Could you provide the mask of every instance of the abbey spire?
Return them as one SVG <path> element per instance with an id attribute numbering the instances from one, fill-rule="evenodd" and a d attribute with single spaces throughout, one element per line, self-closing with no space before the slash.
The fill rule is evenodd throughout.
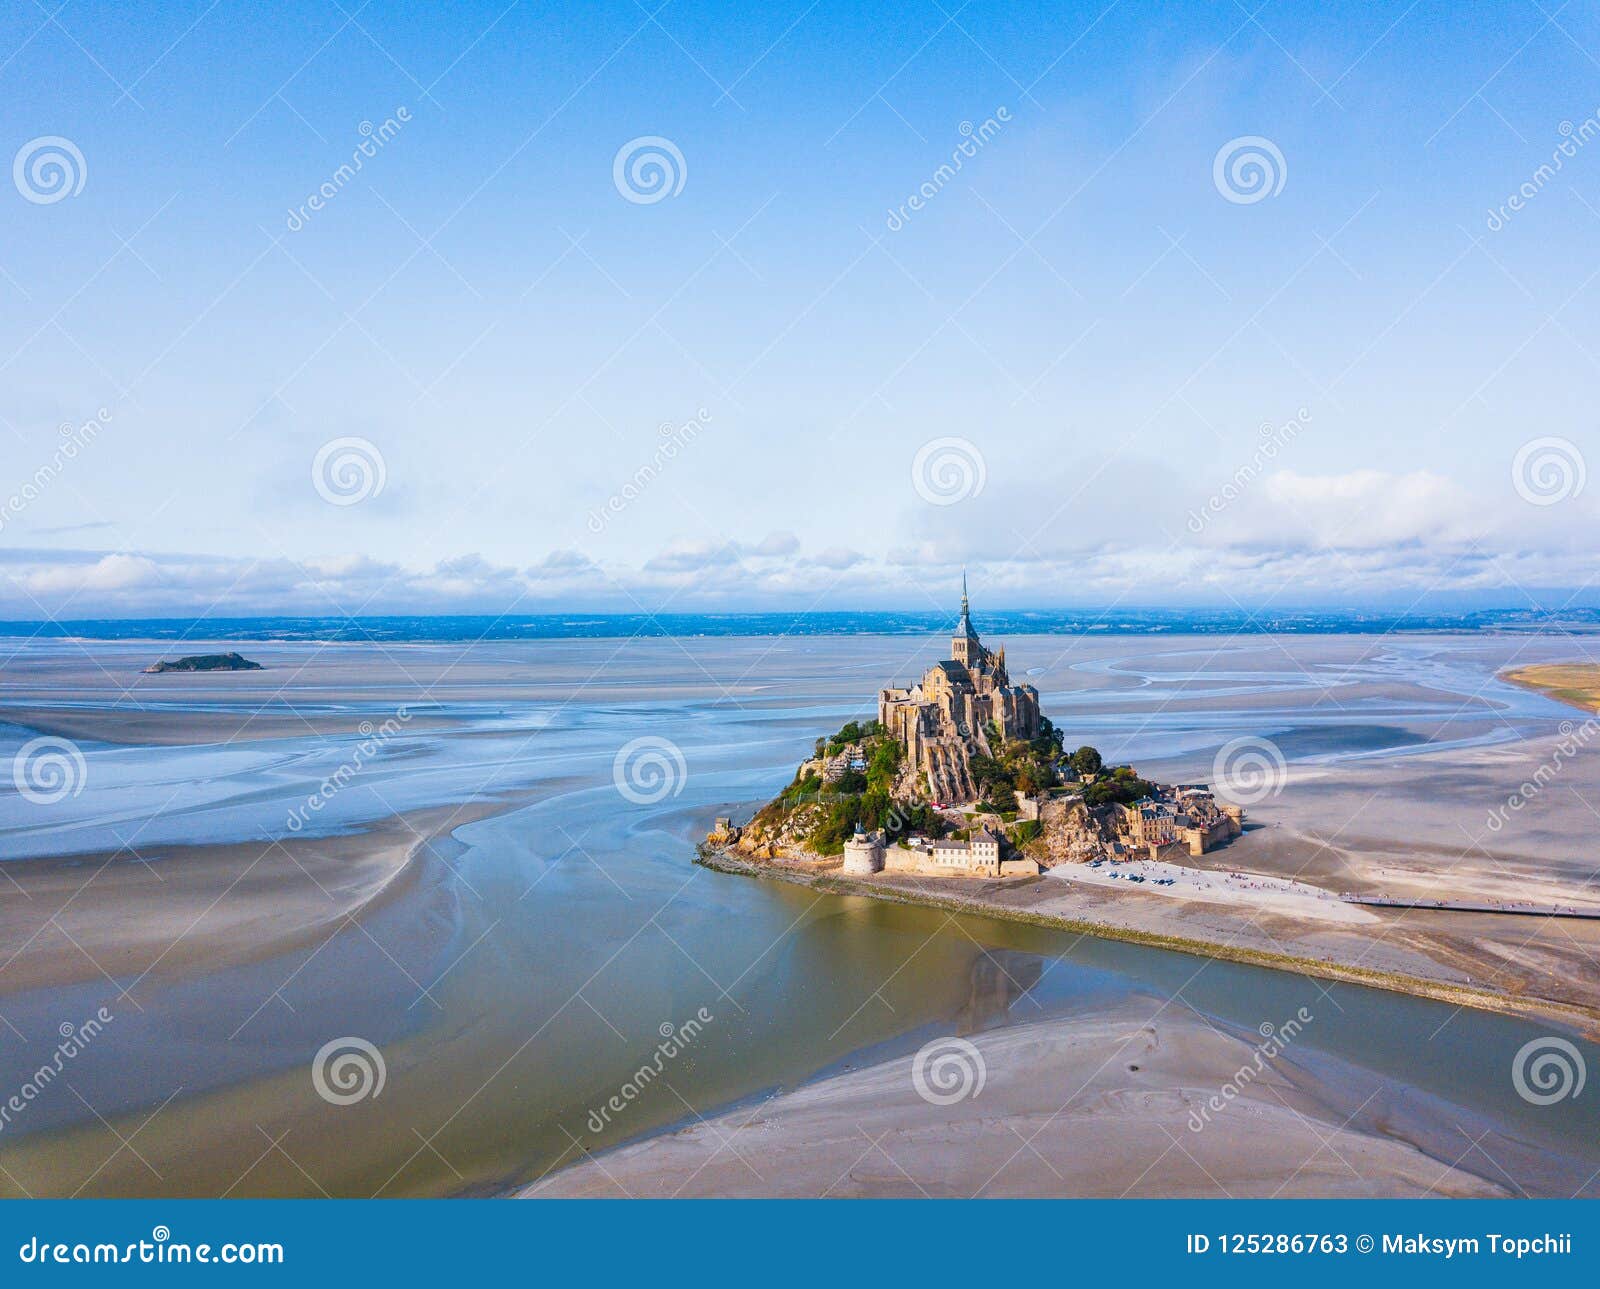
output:
<path id="1" fill-rule="evenodd" d="M 974 801 L 976 790 L 968 762 L 971 755 L 995 756 L 998 747 L 1013 739 L 1030 739 L 1038 733 L 1040 720 L 1037 691 L 1030 685 L 1011 685 L 1002 652 L 992 652 L 983 646 L 971 621 L 966 575 L 963 571 L 960 621 L 951 640 L 951 657 L 930 667 L 914 687 L 881 689 L 879 696 L 879 720 L 886 732 L 897 740 L 930 800 L 950 802 Z"/>
<path id="2" fill-rule="evenodd" d="M 955 635 L 966 640 L 978 640 L 978 634 L 973 626 L 973 613 L 971 613 L 971 606 L 966 603 L 966 569 L 962 568 L 962 621 L 955 623 Z"/>

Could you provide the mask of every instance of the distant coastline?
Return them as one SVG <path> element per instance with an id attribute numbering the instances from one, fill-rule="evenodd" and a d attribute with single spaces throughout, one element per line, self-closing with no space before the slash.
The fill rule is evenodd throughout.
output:
<path id="1" fill-rule="evenodd" d="M 161 641 L 165 640 L 261 642 L 288 641 L 444 643 L 448 642 L 565 639 L 883 635 L 936 635 L 948 626 L 947 615 L 937 612 L 843 611 L 658 614 L 597 613 L 329 616 L 155 617 L 45 621 L 0 621 L 0 637 L 44 640 Z M 1087 608 L 993 611 L 985 614 L 986 630 L 995 636 L 1046 635 L 1078 636 L 1486 634 L 1600 636 L 1600 609 L 1533 610 L 1493 609 L 1454 613 L 1394 613 L 1333 609 L 1292 609 L 1263 614 L 1231 609 Z"/>

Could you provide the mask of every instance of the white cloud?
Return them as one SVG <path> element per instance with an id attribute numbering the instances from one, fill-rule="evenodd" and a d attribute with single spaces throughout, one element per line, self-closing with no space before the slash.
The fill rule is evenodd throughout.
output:
<path id="1" fill-rule="evenodd" d="M 591 571 L 598 567 L 589 556 L 579 551 L 568 549 L 552 551 L 541 561 L 528 569 L 528 576 L 541 579 L 556 578 Z"/>
<path id="2" fill-rule="evenodd" d="M 760 557 L 779 557 L 791 555 L 798 551 L 800 544 L 798 539 L 792 532 L 776 531 L 769 534 L 760 542 L 749 549 L 751 554 Z"/>
<path id="3" fill-rule="evenodd" d="M 88 566 L 73 564 L 41 567 L 26 574 L 20 581 L 32 594 L 47 595 L 63 592 L 114 592 L 160 584 L 158 565 L 146 557 L 123 554 L 107 554 Z"/>
<path id="4" fill-rule="evenodd" d="M 688 572 L 738 563 L 739 553 L 732 543 L 724 540 L 676 542 L 644 564 L 645 570 L 655 572 Z"/>
<path id="5" fill-rule="evenodd" d="M 1261 479 L 1264 506 L 1253 510 L 1249 492 L 1241 499 L 1244 522 L 1266 520 L 1254 534 L 1256 540 L 1279 545 L 1292 544 L 1340 549 L 1367 549 L 1411 542 L 1461 543 L 1485 537 L 1483 511 L 1460 485 L 1440 474 L 1420 470 L 1401 475 L 1368 469 L 1333 475 L 1311 476 L 1284 469 Z"/>
<path id="6" fill-rule="evenodd" d="M 1493 505 L 1437 472 L 1362 470 L 1319 475 L 1284 469 L 1253 478 L 1195 534 L 1159 518 L 1182 513 L 1169 471 L 1147 493 L 1101 497 L 1092 510 L 1063 502 L 1062 487 L 1082 488 L 1085 480 L 1030 481 L 1020 496 L 998 488 L 988 508 L 947 507 L 915 524 L 884 523 L 881 549 L 829 545 L 807 551 L 794 534 L 780 530 L 754 540 L 719 534 L 679 539 L 657 551 L 602 562 L 582 548 L 558 548 L 520 569 L 468 552 L 419 569 L 342 551 L 303 561 L 129 551 L 19 549 L 0 551 L 0 618 L 193 615 L 603 611 L 794 608 L 929 608 L 945 602 L 966 564 L 994 606 L 1314 605 L 1405 601 L 1432 591 L 1470 593 L 1511 605 L 1528 603 L 1526 588 L 1578 587 L 1590 577 L 1591 498 L 1549 507 Z M 1038 525 L 1041 513 L 1050 521 L 1037 542 L 1018 543 L 1017 531 Z M 1100 519 L 1114 499 L 1124 521 L 1102 525 Z M 850 534 L 870 541 L 870 524 Z M 1497 512 L 1498 528 L 1481 518 Z"/>
<path id="7" fill-rule="evenodd" d="M 813 562 L 825 568 L 843 570 L 854 567 L 864 562 L 865 557 L 858 552 L 841 547 L 834 546 L 823 550 L 813 557 Z"/>

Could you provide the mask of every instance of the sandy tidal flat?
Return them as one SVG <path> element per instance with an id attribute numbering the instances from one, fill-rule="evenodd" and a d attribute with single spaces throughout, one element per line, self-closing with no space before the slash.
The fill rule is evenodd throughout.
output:
<path id="1" fill-rule="evenodd" d="M 1468 1145 L 1417 1125 L 1417 1107 L 1448 1102 L 1496 1154 L 1488 1182 L 1570 1195 L 1600 1173 L 1583 1101 L 1533 1109 L 1513 1092 L 1507 1072 L 1518 1049 L 1553 1025 L 1154 947 L 1177 937 L 1481 984 L 1528 999 L 1592 1000 L 1596 924 L 1376 910 L 1377 923 L 1335 923 L 1283 908 L 1177 899 L 1124 883 L 1008 883 L 995 912 L 935 909 L 714 873 L 691 862 L 713 817 L 744 812 L 780 788 L 818 733 L 859 717 L 878 685 L 908 671 L 906 639 L 856 637 L 423 646 L 249 645 L 268 672 L 134 679 L 152 645 L 36 642 L 17 647 L 0 674 L 0 755 L 14 756 L 41 733 L 80 739 L 82 789 L 46 804 L 0 793 L 0 916 L 5 1080 L 16 1087 L 53 1056 L 61 1021 L 111 1010 L 115 1021 L 0 1138 L 0 1193 L 48 1195 L 425 1195 L 502 1192 L 698 1118 L 717 1123 L 775 1087 L 836 1114 L 803 1134 L 835 1151 L 866 1122 L 928 1192 L 939 1193 L 939 1135 L 955 1130 L 984 1158 L 994 1124 L 1042 1123 L 1071 1089 L 1042 1110 L 996 1048 L 984 1097 L 929 1118 L 895 1118 L 894 1070 L 924 1034 L 965 1033 L 983 1048 L 1029 1030 L 1022 1058 L 1067 1077 L 1132 1034 L 1154 1024 L 1151 1050 L 1094 1074 L 1105 1107 L 1080 1123 L 1091 1143 L 1137 1142 L 1141 1151 L 1078 1169 L 1069 1139 L 981 1193 L 1151 1193 L 1163 1174 L 1198 1193 L 1206 1179 L 1176 1148 L 1140 1183 L 1162 1122 L 1222 1181 L 1248 1188 L 1321 1174 L 1325 1155 L 1295 1175 L 1297 1119 L 1257 1105 L 1262 1173 L 1231 1172 L 1178 1131 L 1197 1091 L 1218 1086 L 1257 1026 L 1310 1004 L 1318 1014 L 1274 1088 L 1356 1153 L 1396 1139 L 1442 1168 Z M 1587 766 L 1574 761 L 1501 831 L 1486 831 L 1486 813 L 1538 765 L 1570 708 L 1493 678 L 1526 643 L 1486 640 L 1202 640 L 1007 641 L 1058 726 L 1165 781 L 1204 780 L 1219 743 L 1244 731 L 1275 739 L 1290 765 L 1285 791 L 1251 810 L 1259 828 L 1196 865 L 1336 891 L 1410 885 L 1557 897 L 1593 876 Z M 383 1094 L 351 1108 L 327 1103 L 311 1077 L 320 1050 L 347 1035 L 383 1053 Z M 618 750 L 646 735 L 683 752 L 681 791 L 642 803 L 617 792 Z M 598 1129 L 594 1117 L 678 1022 L 715 1013 L 687 1058 Z M 1139 945 L 1007 919 L 1032 913 L 1152 933 Z M 1433 1179 L 1401 1149 L 1364 1173 L 1419 1192 Z M 884 1089 L 875 1118 L 854 1117 L 854 1082 Z M 1166 1012 L 1127 1013 L 1129 998 L 1173 1000 Z M 1223 1122 L 1200 1135 L 1217 1147 L 1242 1130 Z M 1576 1155 L 1554 1181 L 1547 1160 Z M 961 1174 L 944 1194 L 985 1180 Z"/>
<path id="2" fill-rule="evenodd" d="M 1042 1021 L 969 1036 L 969 1049 L 932 1039 L 926 1060 L 913 1055 L 834 1076 L 577 1164 L 523 1190 L 523 1197 L 887 1197 L 1492 1196 L 1505 1193 L 1496 1183 L 1445 1160 L 1383 1130 L 1358 1104 L 1367 1093 L 1343 1070 L 1318 1081 L 1282 1059 L 1258 1067 L 1255 1044 L 1182 1012 L 1155 1006 L 1105 1016 Z M 1450 1137 L 1446 1107 L 1427 1106 L 1417 1138 Z M 925 1083 L 946 1105 L 925 1100 L 916 1087 L 919 1063 Z M 945 1079 L 937 1079 L 933 1053 L 943 1051 Z"/>

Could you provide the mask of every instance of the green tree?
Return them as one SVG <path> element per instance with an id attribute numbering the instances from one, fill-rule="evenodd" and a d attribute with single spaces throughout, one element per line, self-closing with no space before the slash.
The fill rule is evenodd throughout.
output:
<path id="1" fill-rule="evenodd" d="M 1099 774 L 1103 767 L 1103 760 L 1098 750 L 1091 746 L 1085 745 L 1070 755 L 1069 762 L 1073 770 L 1080 775 Z"/>
<path id="2" fill-rule="evenodd" d="M 851 743 L 859 742 L 863 736 L 862 728 L 856 721 L 847 722 L 829 741 L 828 748 L 829 754 L 835 754 Z"/>
<path id="3" fill-rule="evenodd" d="M 779 800 L 792 802 L 800 797 L 814 794 L 820 791 L 823 785 L 820 776 L 813 773 L 802 777 L 798 777 L 787 786 L 780 795 Z"/>
<path id="4" fill-rule="evenodd" d="M 843 794 L 859 794 L 865 792 L 868 788 L 868 779 L 866 775 L 858 771 L 848 769 L 833 785 L 833 791 Z"/>
<path id="5" fill-rule="evenodd" d="M 900 769 L 902 758 L 902 750 L 899 744 L 885 740 L 879 743 L 873 751 L 869 760 L 867 772 L 867 780 L 870 788 L 887 792 L 891 789 Z"/>
<path id="6" fill-rule="evenodd" d="M 1039 725 L 1039 732 L 1032 741 L 1032 747 L 1039 756 L 1049 759 L 1059 757 L 1063 750 L 1063 737 L 1061 732 L 1048 718 L 1041 715 Z"/>
<path id="7" fill-rule="evenodd" d="M 1109 774 L 1084 788 L 1083 799 L 1090 807 L 1115 803 L 1130 804 L 1151 795 L 1155 786 L 1139 778 L 1131 767 L 1118 767 Z"/>

